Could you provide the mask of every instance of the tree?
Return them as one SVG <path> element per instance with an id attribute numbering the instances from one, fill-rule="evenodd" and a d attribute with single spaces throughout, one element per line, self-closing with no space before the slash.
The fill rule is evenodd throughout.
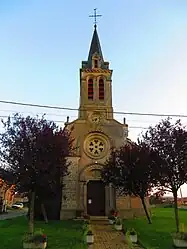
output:
<path id="1" fill-rule="evenodd" d="M 176 225 L 177 233 L 179 230 L 179 221 L 177 199 L 177 193 L 179 189 L 187 180 L 187 132 L 179 120 L 172 124 L 170 118 L 166 118 L 168 119 L 162 121 L 154 127 L 150 127 L 147 131 L 142 137 L 142 140 L 152 149 L 159 154 L 161 160 L 159 165 L 158 163 L 158 170 L 155 176 L 158 181 L 158 186 L 162 187 L 166 191 L 172 192 L 174 199 L 174 205 Z"/>
<path id="2" fill-rule="evenodd" d="M 156 168 L 156 161 L 159 159 L 156 154 L 151 150 L 143 143 L 140 142 L 137 144 L 134 143 L 130 146 L 127 144 L 123 146 L 117 150 L 112 150 L 110 157 L 107 161 L 105 166 L 102 171 L 102 175 L 104 182 L 108 184 L 112 183 L 121 195 L 132 195 L 140 198 L 142 202 L 143 207 L 149 223 L 151 224 L 151 220 L 146 205 L 145 199 L 148 195 L 151 189 L 154 184 L 154 180 L 152 176 L 152 170 Z"/>
<path id="3" fill-rule="evenodd" d="M 18 191 L 28 193 L 29 201 L 29 228 L 31 233 L 33 233 L 34 227 L 34 204 L 36 196 L 43 198 L 42 193 L 49 190 L 53 191 L 58 181 L 61 188 L 63 187 L 63 177 L 68 173 L 68 167 L 67 156 L 70 155 L 72 148 L 72 142 L 70 138 L 70 134 L 64 129 L 59 128 L 54 122 L 46 120 L 44 116 L 39 119 L 38 117 L 34 118 L 30 117 L 31 116 L 24 117 L 16 113 L 12 118 L 9 117 L 6 122 L 3 122 L 5 132 L 1 134 L 0 139 L 1 149 L 0 153 L 1 159 L 7 166 L 7 168 L 14 176 L 14 180 Z"/>
<path id="4" fill-rule="evenodd" d="M 151 205 L 162 204 L 163 203 L 163 199 L 162 199 L 165 193 L 163 190 L 155 190 L 150 196 L 149 200 Z"/>

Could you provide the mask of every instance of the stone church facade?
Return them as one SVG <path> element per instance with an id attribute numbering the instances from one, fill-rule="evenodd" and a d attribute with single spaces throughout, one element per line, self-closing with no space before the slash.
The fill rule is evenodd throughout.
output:
<path id="1" fill-rule="evenodd" d="M 73 138 L 76 149 L 76 155 L 69 158 L 71 165 L 69 169 L 70 174 L 64 179 L 65 187 L 63 190 L 61 213 L 61 219 L 74 218 L 78 212 L 83 212 L 91 216 L 104 216 L 108 215 L 109 211 L 114 208 L 118 210 L 121 216 L 126 217 L 140 215 L 143 211 L 140 199 L 131 197 L 118 197 L 115 192 L 112 186 L 105 186 L 101 179 L 100 172 L 106 160 L 110 154 L 110 149 L 113 147 L 117 148 L 126 143 L 130 143 L 128 136 L 128 126 L 125 122 L 121 123 L 114 119 L 112 101 L 112 72 L 108 62 L 104 61 L 96 26 L 95 26 L 87 61 L 83 61 L 80 71 L 80 104 L 78 118 L 72 122 L 67 121 L 66 125 L 66 129 L 70 130 Z"/>

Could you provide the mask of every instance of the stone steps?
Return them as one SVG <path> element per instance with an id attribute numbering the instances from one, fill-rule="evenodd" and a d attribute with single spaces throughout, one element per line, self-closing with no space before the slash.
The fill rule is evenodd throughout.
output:
<path id="1" fill-rule="evenodd" d="M 91 224 L 104 225 L 109 225 L 108 217 L 104 216 L 103 217 L 99 216 L 98 217 L 96 216 L 91 216 L 90 218 L 90 222 Z"/>
<path id="2" fill-rule="evenodd" d="M 97 221 L 106 220 L 104 221 L 108 220 L 108 217 L 107 216 L 90 216 L 90 220 L 99 220 Z"/>

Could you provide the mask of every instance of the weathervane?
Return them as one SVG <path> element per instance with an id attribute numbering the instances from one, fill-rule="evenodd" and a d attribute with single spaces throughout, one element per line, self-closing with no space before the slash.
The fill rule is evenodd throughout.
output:
<path id="1" fill-rule="evenodd" d="M 103 15 L 98 15 L 96 11 L 97 11 L 96 7 L 94 10 L 94 15 L 89 15 L 89 17 L 93 17 L 94 19 L 94 28 L 98 27 L 97 26 L 97 17 L 101 17 Z"/>

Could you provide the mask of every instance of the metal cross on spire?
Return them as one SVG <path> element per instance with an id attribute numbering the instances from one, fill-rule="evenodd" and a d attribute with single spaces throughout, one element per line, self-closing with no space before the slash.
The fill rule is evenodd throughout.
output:
<path id="1" fill-rule="evenodd" d="M 97 26 L 97 17 L 101 17 L 103 15 L 99 15 L 97 14 L 97 10 L 95 7 L 94 12 L 94 14 L 93 15 L 89 15 L 89 17 L 93 17 L 94 19 L 94 28 L 98 27 Z"/>

